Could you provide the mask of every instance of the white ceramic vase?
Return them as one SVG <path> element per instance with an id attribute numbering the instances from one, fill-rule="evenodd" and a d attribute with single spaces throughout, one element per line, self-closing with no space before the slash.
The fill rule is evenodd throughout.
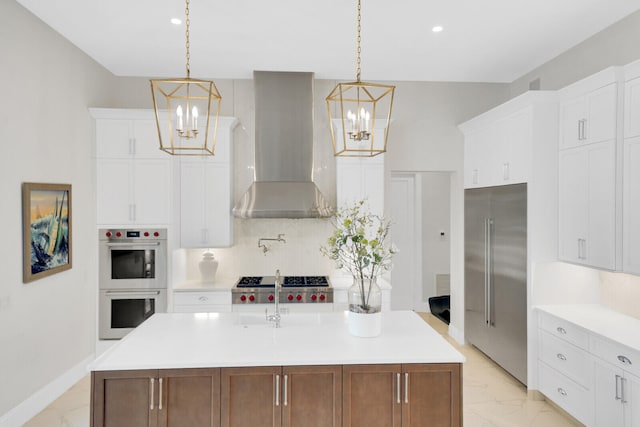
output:
<path id="1" fill-rule="evenodd" d="M 213 282 L 218 266 L 218 261 L 214 258 L 214 254 L 208 251 L 203 253 L 203 257 L 199 264 L 199 268 L 201 276 L 202 282 Z"/>

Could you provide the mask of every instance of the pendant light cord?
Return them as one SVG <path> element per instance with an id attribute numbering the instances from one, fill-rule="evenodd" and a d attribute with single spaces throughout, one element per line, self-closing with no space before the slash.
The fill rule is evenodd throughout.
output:
<path id="1" fill-rule="evenodd" d="M 356 66 L 356 79 L 359 83 L 361 79 L 361 66 L 360 62 L 361 62 L 360 58 L 361 52 L 361 2 L 362 1 L 358 0 L 357 5 L 357 47 L 356 51 L 357 55 Z"/>
<path id="2" fill-rule="evenodd" d="M 186 32 L 186 70 L 187 78 L 191 77 L 190 76 L 190 54 L 189 50 L 190 46 L 189 35 L 190 22 L 189 17 L 189 0 L 186 0 L 185 14 L 186 18 L 185 20 Z"/>

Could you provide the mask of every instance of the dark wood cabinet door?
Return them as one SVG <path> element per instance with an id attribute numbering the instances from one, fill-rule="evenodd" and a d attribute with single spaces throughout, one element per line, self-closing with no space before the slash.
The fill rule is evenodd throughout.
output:
<path id="1" fill-rule="evenodd" d="M 158 390 L 157 383 L 157 370 L 137 370 L 135 371 L 97 371 L 92 373 L 92 390 L 91 418 L 93 427 L 157 427 L 157 394 Z"/>
<path id="2" fill-rule="evenodd" d="M 408 364 L 403 366 L 402 383 L 402 427 L 458 427 L 462 426 L 461 364 Z"/>
<path id="3" fill-rule="evenodd" d="M 399 427 L 401 423 L 400 381 L 401 365 L 397 364 L 389 365 L 344 365 L 343 370 L 343 427 Z"/>
<path id="4" fill-rule="evenodd" d="M 342 423 L 342 366 L 291 366 L 283 367 L 282 388 L 282 427 L 340 427 Z"/>
<path id="5" fill-rule="evenodd" d="M 281 409 L 282 367 L 272 367 L 221 368 L 221 426 L 226 427 L 279 427 L 281 423 Z"/>
<path id="6" fill-rule="evenodd" d="M 158 427 L 220 427 L 220 369 L 211 369 L 167 369 L 159 371 L 159 389 L 163 391 L 158 397 L 160 403 L 158 407 Z"/>

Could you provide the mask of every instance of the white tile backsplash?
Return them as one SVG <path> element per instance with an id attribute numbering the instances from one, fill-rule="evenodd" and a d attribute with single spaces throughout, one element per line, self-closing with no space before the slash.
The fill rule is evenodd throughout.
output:
<path id="1" fill-rule="evenodd" d="M 216 276 L 236 278 L 242 275 L 273 275 L 278 268 L 283 275 L 329 275 L 335 270 L 333 262 L 321 254 L 319 248 L 326 243 L 333 230 L 333 225 L 329 219 L 234 219 L 235 244 L 229 248 L 216 248 L 211 250 L 219 263 Z M 186 280 L 199 280 L 198 264 L 205 249 L 186 249 Z M 284 234 L 285 243 L 279 242 L 265 242 L 269 249 L 265 254 L 258 246 L 258 238 L 276 238 L 279 234 Z"/>
<path id="2" fill-rule="evenodd" d="M 601 303 L 610 308 L 621 313 L 640 319 L 640 277 L 632 275 L 620 273 L 600 272 Z"/>

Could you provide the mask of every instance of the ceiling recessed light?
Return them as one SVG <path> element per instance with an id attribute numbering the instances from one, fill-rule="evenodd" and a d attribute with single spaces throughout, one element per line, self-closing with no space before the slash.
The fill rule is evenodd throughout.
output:
<path id="1" fill-rule="evenodd" d="M 175 25 L 180 25 L 182 22 L 182 20 L 178 18 L 172 18 L 170 22 Z"/>
<path id="2" fill-rule="evenodd" d="M 438 25 L 439 26 L 435 26 L 432 28 L 432 32 L 437 33 L 441 32 L 442 30 L 443 32 L 443 27 Z"/>

